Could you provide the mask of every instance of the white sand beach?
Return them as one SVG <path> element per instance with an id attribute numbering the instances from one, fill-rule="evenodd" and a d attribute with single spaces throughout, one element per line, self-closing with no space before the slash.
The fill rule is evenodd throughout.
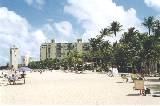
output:
<path id="1" fill-rule="evenodd" d="M 45 72 L 41 74 L 37 72 L 28 73 L 26 77 L 26 84 L 21 84 L 24 82 L 22 81 L 18 81 L 16 85 L 9 85 L 1 84 L 0 89 L 0 104 L 12 104 L 17 105 L 21 104 L 40 105 L 40 104 L 47 105 L 52 105 L 50 104 L 57 105 L 79 105 L 83 104 L 88 105 L 115 105 L 113 104 L 120 105 L 160 105 L 160 98 L 156 97 L 148 96 L 142 96 L 138 95 L 139 91 L 137 91 L 133 90 L 133 83 L 126 83 L 120 78 L 122 77 L 109 77 L 104 74 L 92 73 L 81 74 L 69 73 L 61 72 L 57 71 L 53 71 L 51 72 Z M 2 84 L 2 79 L 1 82 Z"/>

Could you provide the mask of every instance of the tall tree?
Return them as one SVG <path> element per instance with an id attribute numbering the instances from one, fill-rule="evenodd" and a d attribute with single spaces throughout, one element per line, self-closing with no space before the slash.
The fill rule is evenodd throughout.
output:
<path id="1" fill-rule="evenodd" d="M 117 21 L 113 21 L 111 24 L 110 31 L 114 31 L 113 32 L 116 37 L 117 32 L 121 31 L 122 29 L 121 30 L 122 25 L 118 22 Z"/>
<path id="2" fill-rule="evenodd" d="M 151 29 L 153 28 L 154 22 L 154 17 L 152 16 L 148 16 L 150 17 L 146 17 L 145 16 L 144 21 L 142 24 L 147 28 L 148 28 L 148 32 L 150 36 L 151 33 Z"/>
<path id="3" fill-rule="evenodd" d="M 123 51 L 125 55 L 125 59 L 126 57 L 127 59 L 128 64 L 134 66 L 132 67 L 136 67 L 137 65 L 137 60 L 139 59 L 139 55 L 142 48 L 140 40 L 140 34 L 138 30 L 134 30 L 136 29 L 133 27 L 131 28 L 130 29 L 129 27 L 128 32 L 125 32 L 122 37 L 120 41 L 121 46 L 120 46 L 122 50 L 120 51 Z"/>
<path id="4" fill-rule="evenodd" d="M 112 33 L 109 28 L 105 28 L 100 31 L 100 35 L 98 37 L 102 38 L 106 36 L 110 36 Z"/>

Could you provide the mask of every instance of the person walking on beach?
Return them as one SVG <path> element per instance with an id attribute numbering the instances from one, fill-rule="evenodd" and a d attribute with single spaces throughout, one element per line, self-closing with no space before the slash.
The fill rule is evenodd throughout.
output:
<path id="1" fill-rule="evenodd" d="M 25 74 L 26 76 L 25 71 L 22 71 L 21 78 L 23 78 L 24 79 L 24 83 L 25 85 Z"/>

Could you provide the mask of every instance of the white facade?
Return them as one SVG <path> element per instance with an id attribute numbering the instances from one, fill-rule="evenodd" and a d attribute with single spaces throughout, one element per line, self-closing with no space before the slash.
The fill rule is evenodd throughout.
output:
<path id="1" fill-rule="evenodd" d="M 14 47 L 10 48 L 10 67 L 14 66 L 13 67 L 14 69 L 18 69 L 18 47 L 17 49 L 14 45 Z"/>
<path id="2" fill-rule="evenodd" d="M 31 58 L 27 55 L 25 56 L 21 56 L 21 62 L 23 66 L 28 66 L 29 63 Z"/>

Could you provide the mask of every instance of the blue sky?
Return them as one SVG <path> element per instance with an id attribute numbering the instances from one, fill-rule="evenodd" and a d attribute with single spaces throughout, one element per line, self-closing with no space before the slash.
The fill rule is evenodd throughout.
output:
<path id="1" fill-rule="evenodd" d="M 74 27 L 78 27 L 78 25 L 75 19 L 70 15 L 64 13 L 64 7 L 67 2 L 66 0 L 44 0 L 45 3 L 42 5 L 40 9 L 38 7 L 34 6 L 34 2 L 32 5 L 28 5 L 25 1 L 26 0 L 13 0 L 15 1 L 7 0 L 0 0 L 1 7 L 7 7 L 9 10 L 14 11 L 21 16 L 26 18 L 30 24 L 31 24 L 35 27 L 40 27 L 44 25 L 44 24 L 48 22 L 48 19 L 57 22 L 64 20 L 70 21 Z M 80 31 L 82 30 L 80 29 L 79 29 Z"/>
<path id="2" fill-rule="evenodd" d="M 36 27 L 40 27 L 41 26 L 47 22 L 47 19 L 52 19 L 55 21 L 67 20 L 71 22 L 72 22 L 72 24 L 78 27 L 76 20 L 71 16 L 67 14 L 65 14 L 63 10 L 64 10 L 64 6 L 67 4 L 67 0 L 43 0 L 45 1 L 44 5 L 41 6 L 42 9 L 38 9 L 38 8 L 32 5 L 33 6 L 28 5 L 25 1 L 26 0 L 0 0 L 0 6 L 3 7 L 7 7 L 9 10 L 14 11 L 18 14 L 27 19 L 32 25 Z M 153 15 L 154 16 L 158 14 L 160 12 L 155 11 L 154 9 L 149 7 L 145 4 L 143 0 L 112 0 L 118 5 L 122 5 L 126 10 L 130 8 L 134 8 L 137 12 L 137 16 L 141 19 L 142 19 L 142 21 L 145 16 L 149 16 Z"/>
<path id="3" fill-rule="evenodd" d="M 122 5 L 123 5 L 125 9 L 134 8 L 137 12 L 137 16 L 141 19 L 142 19 L 143 21 L 144 17 L 149 16 L 157 16 L 155 15 L 159 14 L 159 12 L 154 10 L 154 8 L 151 8 L 146 5 L 144 1 L 145 0 L 114 0 L 117 4 Z"/>
<path id="4" fill-rule="evenodd" d="M 94 37 L 99 34 L 99 30 L 109 25 L 113 21 L 119 21 L 123 26 L 124 32 L 128 28 L 133 26 L 137 28 L 138 30 L 143 31 L 147 30 L 140 24 L 143 22 L 144 17 L 149 16 L 159 16 L 160 10 L 160 0 L 0 0 L 0 42 L 2 43 L 0 46 L 1 51 L 0 54 L 0 64 L 6 64 L 6 62 L 9 62 L 9 48 L 15 44 L 19 49 L 19 55 L 29 55 L 39 60 L 39 47 L 41 43 L 45 42 L 49 42 L 50 39 L 54 39 L 58 42 L 74 42 L 78 38 L 82 38 L 85 43 L 89 38 Z M 116 37 L 111 37 L 105 38 L 113 42 L 117 40 L 121 37 L 121 33 Z"/>

